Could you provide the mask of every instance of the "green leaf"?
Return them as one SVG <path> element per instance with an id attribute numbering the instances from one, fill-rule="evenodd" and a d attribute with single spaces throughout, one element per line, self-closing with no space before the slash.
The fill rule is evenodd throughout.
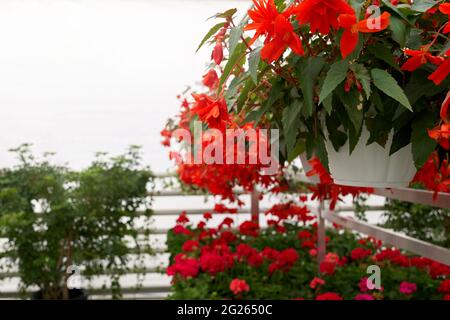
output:
<path id="1" fill-rule="evenodd" d="M 411 135 L 412 151 L 415 164 L 418 169 L 422 167 L 427 160 L 429 156 L 434 150 L 436 148 L 437 142 L 429 137 L 427 133 L 427 129 L 432 129 L 435 124 L 435 119 L 432 113 L 424 112 L 418 115 L 412 124 L 412 133 Z"/>
<path id="2" fill-rule="evenodd" d="M 390 151 L 390 155 L 394 154 L 396 152 L 409 144 L 411 140 L 411 126 L 404 126 L 399 130 L 395 131 L 392 142 Z"/>
<path id="3" fill-rule="evenodd" d="M 363 120 L 363 115 L 362 108 L 358 111 L 358 104 L 363 104 L 360 100 L 360 95 L 358 91 L 353 87 L 349 92 L 345 92 L 341 86 L 336 92 L 343 105 L 354 128 L 357 130 L 361 127 Z"/>
<path id="4" fill-rule="evenodd" d="M 401 70 L 397 63 L 395 62 L 394 57 L 391 51 L 384 45 L 380 43 L 375 44 L 368 47 L 368 51 L 372 54 L 377 58 L 384 61 L 385 62 L 396 69 L 396 70 L 401 71 Z"/>
<path id="5" fill-rule="evenodd" d="M 257 84 L 258 71 L 258 67 L 261 60 L 260 58 L 260 54 L 261 48 L 258 48 L 250 52 L 248 60 L 249 66 L 249 71 L 252 79 L 255 84 Z"/>
<path id="6" fill-rule="evenodd" d="M 243 57 L 243 53 L 244 53 L 246 49 L 246 45 L 243 43 L 239 43 L 236 49 L 233 54 L 234 55 L 231 55 L 224 68 L 224 70 L 219 82 L 219 88 L 221 88 L 224 83 L 228 78 L 228 77 L 233 70 L 235 66 L 239 64 L 243 64 L 243 61 L 238 61 Z"/>
<path id="7" fill-rule="evenodd" d="M 319 104 L 323 102 L 333 91 L 339 84 L 343 82 L 347 75 L 347 72 L 349 68 L 349 64 L 347 60 L 343 60 L 335 63 L 331 66 L 327 74 L 322 87 L 319 97 Z"/>
<path id="8" fill-rule="evenodd" d="M 323 104 L 324 107 L 327 113 L 327 114 L 331 114 L 333 107 L 333 94 L 329 94 L 328 97 L 324 99 Z"/>
<path id="9" fill-rule="evenodd" d="M 359 80 L 364 90 L 367 99 L 370 97 L 371 93 L 371 85 L 370 83 L 371 79 L 368 70 L 361 64 L 353 64 L 352 67 L 354 73 L 357 80 Z"/>
<path id="10" fill-rule="evenodd" d="M 371 73 L 375 86 L 387 95 L 391 97 L 397 101 L 405 107 L 411 111 L 412 111 L 412 107 L 402 88 L 398 84 L 396 80 L 387 72 L 385 70 L 377 69 L 371 69 Z"/>
<path id="11" fill-rule="evenodd" d="M 306 109 L 306 116 L 312 116 L 315 105 L 314 102 L 314 87 L 316 83 L 318 75 L 319 75 L 325 63 L 324 59 L 321 57 L 310 57 L 303 63 L 299 65 L 300 68 L 299 73 L 300 87 L 302 91 L 304 98 Z"/>
<path id="12" fill-rule="evenodd" d="M 439 3 L 439 1 L 431 0 L 414 0 L 414 2 L 411 7 L 412 10 L 419 12 L 425 12 L 434 6 Z"/>
<path id="13" fill-rule="evenodd" d="M 288 151 L 288 155 L 293 151 L 295 144 L 297 140 L 297 133 L 300 126 L 300 121 L 299 117 L 300 111 L 303 105 L 300 100 L 294 100 L 294 102 L 288 106 L 289 107 L 284 108 L 282 118 L 283 129 L 287 151 Z"/>
<path id="14" fill-rule="evenodd" d="M 233 27 L 230 32 L 229 43 L 229 55 L 232 55 L 234 52 L 241 37 L 243 33 L 243 29 L 242 26 L 238 25 L 238 26 Z"/>
<path id="15" fill-rule="evenodd" d="M 198 47 L 196 51 L 197 52 L 198 52 L 200 48 L 204 45 L 207 40 L 208 40 L 220 30 L 225 24 L 225 22 L 221 22 L 223 23 L 219 23 L 213 26 L 204 37 Z"/>
<path id="16" fill-rule="evenodd" d="M 305 152 L 306 148 L 306 145 L 304 140 L 303 139 L 299 139 L 296 143 L 295 146 L 291 152 L 290 153 L 288 149 L 288 162 L 291 162 L 297 158 L 301 153 Z"/>
<path id="17" fill-rule="evenodd" d="M 352 127 L 354 126 L 350 126 L 348 131 L 349 143 L 349 154 L 351 155 L 358 143 L 361 136 L 362 130 L 362 126 L 359 127 L 361 128 L 356 129 Z"/>
<path id="18" fill-rule="evenodd" d="M 237 9 L 235 8 L 233 8 L 221 13 L 218 13 L 214 15 L 207 19 L 218 18 L 222 18 L 227 19 L 232 17 L 237 11 Z"/>
<path id="19" fill-rule="evenodd" d="M 407 37 L 410 29 L 405 20 L 398 18 L 394 16 L 391 16 L 390 21 L 389 28 L 392 32 L 392 38 L 402 47 L 404 47 L 406 42 Z"/>
<path id="20" fill-rule="evenodd" d="M 382 0 L 383 3 L 393 11 L 397 13 L 400 17 L 404 19 L 404 20 L 409 22 L 408 18 L 403 12 L 401 9 L 400 5 L 393 5 L 391 2 L 391 0 Z M 391 15 L 391 21 L 394 16 Z"/>

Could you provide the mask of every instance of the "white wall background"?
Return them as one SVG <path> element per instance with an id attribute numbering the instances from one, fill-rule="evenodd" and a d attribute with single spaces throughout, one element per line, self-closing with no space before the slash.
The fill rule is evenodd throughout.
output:
<path id="1" fill-rule="evenodd" d="M 7 150 L 24 142 L 32 142 L 37 152 L 52 151 L 57 153 L 56 160 L 60 162 L 68 161 L 71 167 L 78 168 L 86 166 L 92 159 L 95 151 L 104 151 L 116 154 L 123 151 L 130 144 L 143 145 L 145 163 L 151 165 L 155 171 L 161 171 L 171 166 L 166 151 L 161 145 L 159 133 L 167 118 L 176 114 L 179 107 L 176 95 L 195 82 L 200 80 L 210 55 L 210 49 L 204 49 L 195 55 L 195 49 L 203 36 L 215 22 L 205 20 L 216 13 L 232 7 L 239 7 L 243 12 L 249 7 L 250 1 L 208 0 L 0 0 L 0 167 L 15 164 L 15 159 Z"/>

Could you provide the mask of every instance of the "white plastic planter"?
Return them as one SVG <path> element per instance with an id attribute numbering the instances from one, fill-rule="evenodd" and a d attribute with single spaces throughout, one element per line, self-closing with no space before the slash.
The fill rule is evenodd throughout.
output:
<path id="1" fill-rule="evenodd" d="M 385 149 L 376 143 L 365 145 L 371 135 L 363 124 L 362 133 L 358 143 L 351 155 L 349 155 L 349 144 L 348 139 L 345 145 L 336 152 L 330 141 L 326 141 L 326 145 L 329 161 L 330 172 L 336 184 L 360 187 L 376 187 L 385 188 L 404 187 L 408 186 L 416 172 L 412 154 L 411 145 L 406 146 L 390 156 L 389 151 L 392 143 L 393 133 L 390 134 Z"/>

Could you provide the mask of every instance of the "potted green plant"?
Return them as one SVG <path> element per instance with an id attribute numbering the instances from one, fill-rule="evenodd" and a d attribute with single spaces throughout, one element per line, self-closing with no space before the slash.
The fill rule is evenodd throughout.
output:
<path id="1" fill-rule="evenodd" d="M 88 279 L 97 274 L 108 274 L 113 297 L 121 297 L 119 277 L 132 268 L 143 271 L 142 260 L 138 259 L 135 266 L 130 264 L 129 254 L 135 253 L 129 242 L 132 241 L 139 257 L 150 250 L 148 236 L 140 239 L 135 223 L 139 219 L 138 210 L 147 218 L 150 214 L 150 200 L 147 196 L 147 184 L 152 182 L 149 169 L 141 168 L 139 154 L 137 148 L 132 148 L 124 155 L 110 159 L 97 158 L 90 167 L 79 172 L 73 172 L 64 167 L 51 164 L 46 158 L 42 160 L 34 158 L 30 152 L 28 145 L 24 145 L 12 151 L 17 152 L 21 161 L 17 167 L 0 170 L 0 237 L 6 238 L 7 242 L 0 256 L 9 258 L 10 264 L 3 266 L 8 270 L 18 272 L 21 281 L 20 288 L 23 293 L 28 289 L 39 288 L 32 298 L 38 299 L 87 299 L 87 293 L 79 288 L 70 288 L 70 278 L 73 273 L 80 273 Z"/>
<path id="2" fill-rule="evenodd" d="M 258 125 L 281 130 L 281 159 L 292 161 L 302 153 L 307 160 L 316 155 L 330 171 L 336 183 L 355 186 L 397 187 L 408 185 L 415 173 L 426 161 L 434 150 L 439 148 L 441 159 L 448 158 L 449 145 L 448 104 L 450 61 L 449 23 L 450 5 L 444 1 L 331 0 L 276 1 L 270 0 L 254 0 L 254 5 L 239 24 L 234 21 L 235 9 L 216 15 L 218 19 L 225 20 L 212 28 L 201 44 L 209 42 L 214 45 L 211 67 L 215 71 L 220 64 L 221 75 L 217 77 L 216 90 L 211 95 L 216 99 L 225 99 L 229 112 Z M 225 47 L 229 54 L 222 54 Z"/>

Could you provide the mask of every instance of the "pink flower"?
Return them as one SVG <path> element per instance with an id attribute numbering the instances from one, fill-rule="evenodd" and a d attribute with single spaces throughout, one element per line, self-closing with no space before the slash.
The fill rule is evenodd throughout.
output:
<path id="1" fill-rule="evenodd" d="M 403 281 L 405 282 L 401 282 L 400 285 L 399 290 L 402 294 L 409 295 L 417 291 L 417 285 L 414 283 Z"/>
<path id="2" fill-rule="evenodd" d="M 328 293 L 321 294 L 317 296 L 315 300 L 343 300 L 343 299 L 339 294 L 331 292 L 326 292 Z"/>
<path id="3" fill-rule="evenodd" d="M 372 295 L 368 294 L 364 294 L 364 293 L 362 294 L 357 294 L 354 299 L 355 300 L 375 300 L 375 299 Z"/>
<path id="4" fill-rule="evenodd" d="M 321 279 L 322 278 L 315 277 L 310 283 L 310 288 L 312 289 L 316 289 L 318 286 L 323 285 L 325 284 L 325 280 Z"/>
<path id="5" fill-rule="evenodd" d="M 242 292 L 246 292 L 250 291 L 250 288 L 246 281 L 237 278 L 232 280 L 229 287 L 230 289 L 233 293 L 235 295 L 241 294 Z"/>

